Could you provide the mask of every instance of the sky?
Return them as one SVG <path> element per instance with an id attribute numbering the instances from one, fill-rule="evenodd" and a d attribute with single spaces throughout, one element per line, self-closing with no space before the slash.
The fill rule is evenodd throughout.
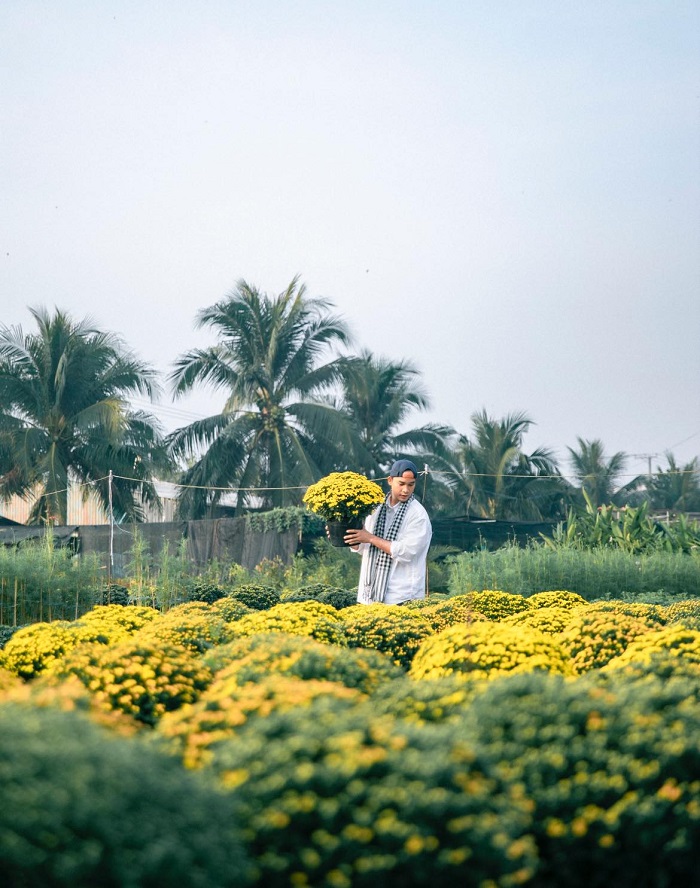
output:
<path id="1" fill-rule="evenodd" d="M 471 414 L 485 409 L 495 419 L 523 410 L 534 422 L 523 448 L 550 447 L 565 470 L 577 437 L 602 440 L 608 453 L 626 451 L 630 475 L 664 463 L 665 450 L 684 463 L 700 453 L 700 7 L 684 0 L 509 0 L 201 1 L 3 0 L 0 12 L 0 324 L 33 330 L 29 306 L 56 307 L 119 334 L 127 345 L 165 376 L 183 351 L 214 343 L 213 331 L 195 329 L 196 312 L 224 297 L 242 279 L 275 296 L 298 274 L 311 296 L 327 297 L 355 334 L 354 347 L 415 365 L 430 399 L 430 410 L 410 416 L 410 426 L 437 421 L 469 435 Z M 166 391 L 155 410 L 167 431 L 219 410 L 224 397 L 202 389 L 175 403 Z"/>

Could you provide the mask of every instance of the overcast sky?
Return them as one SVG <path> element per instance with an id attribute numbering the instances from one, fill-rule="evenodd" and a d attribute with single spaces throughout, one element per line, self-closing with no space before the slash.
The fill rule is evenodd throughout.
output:
<path id="1" fill-rule="evenodd" d="M 700 5 L 694 0 L 578 0 L 464 0 L 301 2 L 55 0 L 4 0 L 0 6 L 0 183 L 0 323 L 33 329 L 27 306 L 56 306 L 118 333 L 140 356 L 165 372 L 185 349 L 214 342 L 211 333 L 193 330 L 196 311 L 221 299 L 241 278 L 275 295 L 298 273 L 312 295 L 330 298 L 355 333 L 356 345 L 392 359 L 411 359 L 420 371 L 433 406 L 412 424 L 437 420 L 468 434 L 471 413 L 484 408 L 496 418 L 522 409 L 536 422 L 524 447 L 550 446 L 563 462 L 577 435 L 635 455 L 628 471 L 644 471 L 647 457 L 671 449 L 683 463 L 700 452 Z M 173 406 L 166 396 L 157 411 L 168 430 L 219 409 L 224 400 L 205 392 Z"/>

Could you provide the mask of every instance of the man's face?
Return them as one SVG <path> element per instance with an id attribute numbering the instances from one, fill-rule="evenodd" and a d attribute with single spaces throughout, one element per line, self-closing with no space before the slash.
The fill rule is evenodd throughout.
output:
<path id="1" fill-rule="evenodd" d="M 395 505 L 399 502 L 404 502 L 413 494 L 416 483 L 416 479 L 413 473 L 409 470 L 404 472 L 401 476 L 389 477 L 388 481 L 391 505 Z"/>

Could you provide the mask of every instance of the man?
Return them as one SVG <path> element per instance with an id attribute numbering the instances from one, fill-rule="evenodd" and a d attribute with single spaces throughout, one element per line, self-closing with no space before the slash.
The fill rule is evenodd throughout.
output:
<path id="1" fill-rule="evenodd" d="M 368 604 L 381 603 L 396 605 L 425 597 L 426 577 L 426 558 L 432 535 L 432 528 L 427 512 L 414 496 L 418 472 L 414 463 L 406 459 L 399 459 L 392 465 L 388 479 L 389 492 L 384 502 L 367 518 L 363 529 L 348 531 L 344 538 L 346 543 L 362 554 L 362 562 L 358 592 L 358 603 Z"/>

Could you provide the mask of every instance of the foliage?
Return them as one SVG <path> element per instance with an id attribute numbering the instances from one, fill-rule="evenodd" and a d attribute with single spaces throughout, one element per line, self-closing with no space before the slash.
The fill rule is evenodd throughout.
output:
<path id="1" fill-rule="evenodd" d="M 262 497 L 265 508 L 299 505 L 298 487 L 307 485 L 328 469 L 328 453 L 340 443 L 351 448 L 352 436 L 345 416 L 322 400 L 323 393 L 337 380 L 339 371 L 337 361 L 321 362 L 335 346 L 348 344 L 350 338 L 344 321 L 331 313 L 328 300 L 308 297 L 296 277 L 279 297 L 269 297 L 242 280 L 226 298 L 198 313 L 198 325 L 213 328 L 220 340 L 212 347 L 190 351 L 178 358 L 171 379 L 176 397 L 188 393 L 197 385 L 207 385 L 224 393 L 227 401 L 219 414 L 197 421 L 172 433 L 167 440 L 174 458 L 192 461 L 182 477 L 183 489 L 180 499 L 180 513 L 188 517 L 202 517 L 217 504 L 225 488 L 238 488 L 237 513 L 242 514 L 253 497 Z"/>
<path id="2" fill-rule="evenodd" d="M 90 692 L 97 704 L 111 710 L 120 711 L 147 725 L 154 725 L 164 713 L 194 701 L 213 679 L 210 671 L 183 648 L 144 639 L 135 638 L 118 644 L 107 646 L 85 644 L 54 664 L 51 671 L 57 681 L 74 674 Z"/>
<path id="3" fill-rule="evenodd" d="M 564 630 L 572 620 L 572 609 L 564 607 L 538 607 L 526 611 L 522 611 L 504 618 L 502 622 L 506 625 L 515 626 L 526 626 L 549 635 L 556 635 Z"/>
<path id="4" fill-rule="evenodd" d="M 530 609 L 530 602 L 521 595 L 490 589 L 476 592 L 471 592 L 453 596 L 448 599 L 453 605 L 463 605 L 471 608 L 475 611 L 482 614 L 489 620 L 499 620 L 509 615 Z"/>
<path id="5" fill-rule="evenodd" d="M 367 648 L 381 651 L 404 669 L 408 669 L 423 639 L 432 634 L 433 630 L 428 621 L 419 613 L 400 606 L 390 606 L 381 604 L 357 605 L 344 609 L 342 613 L 344 631 L 348 646 L 355 648 Z"/>
<path id="6" fill-rule="evenodd" d="M 229 594 L 236 601 L 241 603 L 254 610 L 265 610 L 280 603 L 280 594 L 274 587 L 253 583 L 247 583 L 234 588 Z"/>
<path id="7" fill-rule="evenodd" d="M 586 600 L 580 595 L 574 592 L 563 590 L 538 592 L 528 596 L 528 602 L 531 608 L 548 608 L 552 607 L 572 609 L 586 604 Z"/>
<path id="8" fill-rule="evenodd" d="M 195 705 L 165 715 L 159 726 L 159 735 L 171 741 L 170 746 L 182 756 L 184 764 L 190 768 L 202 767 L 212 758 L 212 747 L 233 735 L 252 718 L 266 718 L 275 712 L 302 709 L 320 697 L 327 699 L 335 698 L 348 703 L 358 702 L 365 697 L 358 691 L 334 682 L 316 679 L 303 680 L 280 675 L 261 677 L 258 681 L 240 684 L 236 673 L 223 670 Z"/>
<path id="9" fill-rule="evenodd" d="M 37 621 L 74 619 L 84 610 L 91 608 L 99 599 L 100 565 L 96 556 L 89 554 L 76 558 L 70 549 L 56 546 L 52 528 L 48 528 L 40 541 L 28 541 L 16 546 L 0 546 L 0 623 L 19 625 Z"/>
<path id="10" fill-rule="evenodd" d="M 376 716 L 389 714 L 415 724 L 436 723 L 449 721 L 457 723 L 481 686 L 477 683 L 467 683 L 454 676 L 417 681 L 405 675 L 402 679 L 382 684 L 372 696 L 372 708 Z"/>
<path id="11" fill-rule="evenodd" d="M 296 603 L 285 603 L 277 605 L 265 611 L 244 616 L 235 622 L 228 624 L 233 636 L 238 638 L 261 633 L 282 632 L 294 635 L 308 636 L 330 644 L 345 644 L 343 628 L 337 610 L 329 605 L 325 605 L 315 601 L 307 601 Z"/>
<path id="12" fill-rule="evenodd" d="M 678 464 L 671 452 L 666 452 L 667 468 L 658 467 L 648 483 L 648 494 L 655 509 L 665 509 L 677 512 L 700 511 L 700 467 L 697 456 L 683 466 Z"/>
<path id="13" fill-rule="evenodd" d="M 700 599 L 696 598 L 676 602 L 666 608 L 666 615 L 668 623 L 683 623 L 687 618 L 694 619 L 700 617 Z"/>
<path id="14" fill-rule="evenodd" d="M 132 635 L 159 616 L 159 612 L 155 608 L 132 605 L 125 607 L 118 604 L 98 605 L 81 616 L 79 621 L 81 625 L 94 627 L 110 641 Z"/>
<path id="15" fill-rule="evenodd" d="M 385 495 L 378 484 L 355 472 L 333 472 L 308 487 L 302 500 L 311 511 L 319 515 L 327 521 L 337 521 L 345 523 L 358 523 L 368 516 L 385 499 Z"/>
<path id="16" fill-rule="evenodd" d="M 531 832 L 537 843 L 540 863 L 532 884 L 539 886 L 565 885 L 569 888 L 657 886 L 683 885 L 696 869 L 700 824 L 700 748 L 697 739 L 700 728 L 700 705 L 693 698 L 693 683 L 686 680 L 607 681 L 603 687 L 593 675 L 567 681 L 554 675 L 530 674 L 496 680 L 474 699 L 461 726 L 463 741 L 474 746 L 492 773 L 521 788 L 534 805 Z"/>
<path id="17" fill-rule="evenodd" d="M 560 645 L 550 636 L 527 627 L 515 627 L 491 622 L 478 622 L 468 625 L 455 625 L 425 640 L 415 655 L 410 671 L 411 677 L 415 679 L 435 679 L 453 675 L 468 678 L 492 678 L 508 672 L 527 672 L 540 670 L 565 674 L 569 672 L 566 656 Z"/>
<path id="18" fill-rule="evenodd" d="M 300 506 L 289 506 L 282 508 L 275 508 L 262 512 L 250 512 L 245 515 L 246 524 L 250 529 L 260 533 L 271 532 L 281 533 L 292 530 L 302 533 L 306 531 L 323 532 L 323 522 L 317 516 L 310 514 L 308 510 Z"/>
<path id="19" fill-rule="evenodd" d="M 86 320 L 75 323 L 68 314 L 57 310 L 52 316 L 44 309 L 30 309 L 39 331 L 25 335 L 21 328 L 0 327 L 0 495 L 8 498 L 14 494 L 27 498 L 41 492 L 31 511 L 30 523 L 50 522 L 66 525 L 68 489 L 72 481 L 90 485 L 106 510 L 111 503 L 116 514 L 139 520 L 143 502 L 159 503 L 152 479 L 156 470 L 166 464 L 156 420 L 151 414 L 126 408 L 131 395 L 153 395 L 157 390 L 154 371 L 129 352 L 117 336 L 99 331 Z"/>
<path id="20" fill-rule="evenodd" d="M 337 609 L 341 610 L 354 605 L 357 601 L 357 589 L 342 589 L 335 587 L 331 587 L 321 593 L 318 600 L 322 603 L 331 605 Z"/>
<path id="21" fill-rule="evenodd" d="M 681 598 L 693 597 L 700 586 L 700 554 L 684 555 L 662 551 L 635 556 L 619 550 L 599 549 L 588 551 L 567 547 L 554 549 L 539 544 L 524 548 L 509 545 L 493 552 L 483 551 L 462 553 L 450 560 L 449 590 L 456 595 L 466 591 L 499 588 L 526 596 L 549 590 L 565 589 L 578 594 L 588 601 L 603 599 L 637 598 L 644 595 L 662 595 Z"/>
<path id="22" fill-rule="evenodd" d="M 120 583 L 113 582 L 105 585 L 101 592 L 100 603 L 103 605 L 116 605 L 127 606 L 130 602 L 128 588 Z"/>
<path id="23" fill-rule="evenodd" d="M 616 490 L 618 482 L 627 462 L 627 455 L 620 451 L 607 458 L 603 443 L 600 439 L 587 440 L 577 436 L 577 448 L 568 448 L 570 459 L 574 474 L 580 486 L 580 493 L 587 503 L 590 503 L 593 509 L 607 502 L 612 502 L 615 497 L 625 494 L 636 486 L 637 479 L 619 490 Z"/>
<path id="24" fill-rule="evenodd" d="M 194 581 L 190 587 L 187 594 L 189 601 L 196 602 L 202 602 L 207 604 L 211 604 L 220 599 L 226 595 L 226 590 L 219 584 L 201 578 Z"/>
<path id="25" fill-rule="evenodd" d="M 630 617 L 643 624 L 650 629 L 655 629 L 665 625 L 668 620 L 667 609 L 654 604 L 630 601 L 612 601 L 594 602 L 586 606 L 584 612 L 591 614 L 596 613 L 602 613 L 609 614 L 612 620 L 620 615 Z"/>
<path id="26" fill-rule="evenodd" d="M 248 844 L 261 870 L 261 883 L 271 888 L 300 884 L 363 888 L 384 884 L 414 886 L 431 884 L 435 886 L 515 884 L 526 881 L 535 864 L 530 840 L 525 837 L 528 822 L 527 803 L 518 791 L 486 777 L 456 725 L 413 726 L 389 716 L 377 718 L 370 706 L 350 706 L 346 701 L 321 698 L 307 707 L 252 720 L 237 736 L 216 746 L 211 767 L 223 784 L 235 788 L 247 827 Z"/>
<path id="27" fill-rule="evenodd" d="M 476 620 L 487 620 L 486 616 L 476 610 L 473 603 L 468 596 L 456 596 L 450 599 L 425 604 L 425 598 L 421 603 L 413 602 L 406 605 L 411 609 L 417 608 L 421 614 L 430 624 L 435 631 L 439 632 L 448 627 L 457 624 L 469 623 Z"/>
<path id="28" fill-rule="evenodd" d="M 253 609 L 242 602 L 235 599 L 227 595 L 223 598 L 217 600 L 210 606 L 212 614 L 219 616 L 226 622 L 233 622 L 248 614 L 253 613 Z"/>
<path id="29" fill-rule="evenodd" d="M 273 632 L 248 636 L 215 648 L 204 656 L 203 661 L 215 674 L 225 670 L 228 676 L 235 676 L 239 684 L 258 681 L 268 675 L 277 673 L 298 679 L 336 682 L 369 694 L 374 692 L 376 688 L 403 675 L 403 671 L 385 655 L 371 649 L 354 649 L 323 643 L 307 636 Z"/>
<path id="30" fill-rule="evenodd" d="M 0 708 L 0 864 L 4 884 L 26 888 L 71 888 L 98 885 L 102 888 L 132 888 L 176 884 L 185 888 L 220 888 L 224 884 L 245 886 L 253 883 L 252 872 L 245 855 L 233 799 L 217 791 L 197 775 L 185 773 L 177 762 L 132 740 L 112 737 L 78 714 L 5 703 Z"/>
<path id="31" fill-rule="evenodd" d="M 673 624 L 653 631 L 649 631 L 637 638 L 627 646 L 626 650 L 609 663 L 609 669 L 617 669 L 631 663 L 648 663 L 655 654 L 665 652 L 672 652 L 674 656 L 686 662 L 700 664 L 700 631 L 690 629 L 678 624 Z"/>

